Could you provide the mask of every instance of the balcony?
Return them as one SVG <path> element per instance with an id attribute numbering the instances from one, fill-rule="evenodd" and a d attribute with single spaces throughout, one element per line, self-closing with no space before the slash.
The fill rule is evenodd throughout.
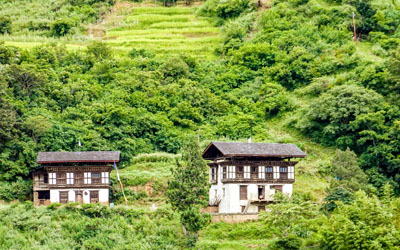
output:
<path id="1" fill-rule="evenodd" d="M 236 175 L 235 178 L 227 178 L 225 175 L 221 180 L 222 183 L 267 183 L 292 183 L 296 180 L 293 178 L 294 179 L 289 179 L 287 173 L 280 175 L 280 178 L 273 178 L 273 176 L 265 176 L 265 178 L 257 178 L 260 176 L 256 175 L 251 175 L 251 178 L 244 178 L 243 175 Z"/>

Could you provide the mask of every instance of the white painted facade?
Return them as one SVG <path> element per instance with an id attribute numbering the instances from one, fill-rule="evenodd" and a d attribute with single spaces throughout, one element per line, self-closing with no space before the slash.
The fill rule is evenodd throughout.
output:
<path id="1" fill-rule="evenodd" d="M 98 191 L 99 199 L 99 203 L 106 204 L 110 203 L 109 202 L 109 189 L 81 189 L 77 190 L 76 188 L 73 188 L 69 189 L 51 189 L 50 192 L 50 201 L 51 203 L 60 202 L 60 191 L 68 191 L 68 202 L 77 202 L 75 201 L 76 195 L 76 191 L 78 191 L 82 192 L 83 203 L 85 204 L 89 204 L 90 202 L 90 192 L 93 191 Z"/>
<path id="2" fill-rule="evenodd" d="M 259 195 L 258 191 L 259 187 L 264 187 L 265 192 L 263 201 L 273 201 L 273 196 L 276 191 L 273 186 L 279 185 L 282 186 L 282 193 L 287 194 L 291 196 L 293 191 L 293 187 L 291 183 L 281 183 L 277 182 L 279 178 L 279 172 L 274 174 L 273 178 L 277 181 L 272 182 L 262 182 L 258 181 L 253 183 L 248 181 L 244 182 L 224 183 L 222 181 L 223 174 L 221 165 L 218 166 L 217 182 L 211 185 L 209 193 L 209 203 L 211 204 L 215 203 L 215 200 L 220 200 L 218 208 L 218 213 L 241 213 L 244 206 L 246 208 L 245 212 L 250 213 L 258 212 L 258 205 L 255 201 L 259 201 Z M 233 166 L 228 166 L 226 176 L 229 179 L 234 179 L 236 174 Z M 240 200 L 240 186 L 247 186 L 247 200 Z M 265 179 L 265 167 L 259 167 L 258 177 L 261 179 Z M 245 172 L 243 177 L 250 180 L 250 173 Z M 293 168 L 293 174 L 289 174 L 289 178 L 294 180 L 294 166 Z M 212 178 L 211 167 L 210 169 L 210 182 Z"/>

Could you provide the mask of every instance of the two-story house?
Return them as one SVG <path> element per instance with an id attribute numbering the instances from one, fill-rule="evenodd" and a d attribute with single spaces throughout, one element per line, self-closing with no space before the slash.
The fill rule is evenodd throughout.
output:
<path id="1" fill-rule="evenodd" d="M 295 166 L 298 162 L 290 160 L 293 158 L 302 158 L 307 155 L 296 146 L 292 144 L 257 143 L 215 142 L 211 142 L 203 152 L 203 158 L 209 160 L 211 188 L 209 194 L 209 203 L 211 207 L 214 207 L 213 211 L 220 213 L 246 213 L 257 212 L 261 210 L 265 210 L 265 205 L 273 201 L 273 196 L 277 191 L 290 195 L 292 194 L 292 185 L 295 180 Z"/>
<path id="2" fill-rule="evenodd" d="M 109 199 L 110 173 L 114 164 L 118 164 L 120 160 L 120 152 L 116 151 L 87 151 L 85 152 L 39 152 L 37 162 L 40 166 L 33 174 L 33 199 L 35 205 L 47 205 L 54 202 L 65 203 L 69 202 L 90 203 L 94 203 L 98 202 L 102 204 L 109 204 Z"/>

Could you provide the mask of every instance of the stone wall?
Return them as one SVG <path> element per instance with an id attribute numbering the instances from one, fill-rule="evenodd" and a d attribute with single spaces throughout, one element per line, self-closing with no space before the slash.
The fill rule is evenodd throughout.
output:
<path id="1" fill-rule="evenodd" d="M 228 223 L 238 223 L 248 221 L 253 221 L 258 220 L 258 213 L 244 213 L 246 214 L 240 213 L 232 213 L 228 214 L 212 214 L 212 222 L 220 222 L 222 221 Z"/>

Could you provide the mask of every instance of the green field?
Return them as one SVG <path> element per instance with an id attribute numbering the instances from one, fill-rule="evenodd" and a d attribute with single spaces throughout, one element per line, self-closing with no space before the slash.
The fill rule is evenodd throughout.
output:
<path id="1" fill-rule="evenodd" d="M 198 57 L 211 58 L 215 55 L 213 53 L 220 40 L 219 35 L 220 28 L 213 26 L 209 18 L 200 17 L 195 15 L 195 8 L 185 7 L 170 7 L 168 8 L 155 6 L 149 7 L 145 6 L 135 5 L 130 6 L 128 10 L 124 8 L 119 8 L 107 18 L 101 26 L 106 30 L 106 35 L 102 38 L 115 49 L 126 52 L 133 48 L 150 50 L 158 54 L 172 54 L 195 55 Z"/>

